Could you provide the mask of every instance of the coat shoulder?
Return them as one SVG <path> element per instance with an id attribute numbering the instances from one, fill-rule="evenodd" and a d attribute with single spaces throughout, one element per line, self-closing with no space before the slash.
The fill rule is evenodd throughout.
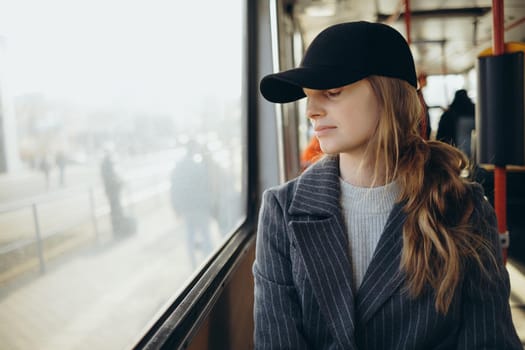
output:
<path id="1" fill-rule="evenodd" d="M 263 193 L 263 203 L 270 203 L 274 198 L 280 206 L 286 209 L 289 205 L 293 197 L 297 184 L 298 179 L 296 178 L 283 184 L 279 185 L 266 189 Z"/>

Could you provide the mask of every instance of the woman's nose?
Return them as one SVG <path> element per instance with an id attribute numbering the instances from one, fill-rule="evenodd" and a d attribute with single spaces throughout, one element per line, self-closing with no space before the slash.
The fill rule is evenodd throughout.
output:
<path id="1" fill-rule="evenodd" d="M 315 119 L 324 116 L 324 111 L 322 107 L 319 103 L 316 98 L 312 97 L 308 97 L 307 101 L 307 105 L 306 116 L 311 119 Z"/>

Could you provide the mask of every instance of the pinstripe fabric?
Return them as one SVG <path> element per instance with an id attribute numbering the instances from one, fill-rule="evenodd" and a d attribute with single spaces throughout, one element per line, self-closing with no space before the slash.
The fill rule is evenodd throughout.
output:
<path id="1" fill-rule="evenodd" d="M 371 262 L 356 295 L 352 292 L 351 261 L 348 255 L 348 242 L 339 202 L 340 188 L 337 158 L 327 158 L 312 166 L 300 177 L 284 185 L 265 192 L 259 220 L 255 263 L 253 269 L 255 280 L 255 349 L 497 349 L 522 349 L 511 320 L 508 298 L 510 290 L 508 276 L 504 267 L 501 273 L 491 267 L 489 278 L 483 276 L 470 264 L 447 315 L 439 315 L 434 308 L 434 299 L 430 290 L 416 299 L 410 298 L 403 288 L 404 277 L 399 271 L 402 243 L 402 228 L 405 218 L 400 205 L 396 205 L 390 215 Z M 483 198 L 481 189 L 477 186 L 472 190 L 478 204 L 472 218 L 482 232 L 492 239 L 493 247 L 498 245 L 494 222 L 485 228 L 480 217 L 495 218 L 492 208 Z"/>

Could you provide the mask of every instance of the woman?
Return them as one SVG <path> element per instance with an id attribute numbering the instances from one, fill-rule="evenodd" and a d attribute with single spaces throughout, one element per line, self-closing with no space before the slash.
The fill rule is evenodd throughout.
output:
<path id="1" fill-rule="evenodd" d="M 255 284 L 255 348 L 262 349 L 522 349 L 510 316 L 508 275 L 502 263 L 493 210 L 484 198 L 481 187 L 459 176 L 468 163 L 459 151 L 443 143 L 423 140 L 418 131 L 420 111 L 414 62 L 407 43 L 399 33 L 386 25 L 364 22 L 351 22 L 329 27 L 317 36 L 309 47 L 299 68 L 267 76 L 261 82 L 261 92 L 268 101 L 285 103 L 307 96 L 307 112 L 326 157 L 310 167 L 297 179 L 265 192 L 260 217 L 254 268 Z"/>

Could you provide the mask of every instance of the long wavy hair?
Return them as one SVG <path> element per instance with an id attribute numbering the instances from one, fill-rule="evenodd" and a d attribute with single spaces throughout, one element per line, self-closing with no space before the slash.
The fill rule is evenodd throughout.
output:
<path id="1" fill-rule="evenodd" d="M 375 154 L 374 174 L 385 174 L 386 179 L 375 179 L 387 182 L 394 180 L 399 184 L 401 190 L 399 201 L 404 204 L 403 209 L 407 217 L 403 229 L 403 246 L 401 266 L 407 277 L 406 288 L 413 297 L 419 296 L 431 287 L 435 296 L 435 310 L 446 315 L 462 277 L 467 259 L 478 264 L 482 272 L 486 272 L 483 261 L 497 264 L 490 245 L 473 227 L 469 220 L 474 210 L 473 196 L 469 194 L 471 190 L 470 181 L 461 175 L 469 166 L 467 157 L 459 150 L 445 143 L 434 141 L 426 141 L 419 136 L 420 102 L 415 89 L 403 80 L 377 76 L 372 76 L 367 78 L 378 100 L 381 114 L 375 137 L 371 140 L 370 148 Z"/>

